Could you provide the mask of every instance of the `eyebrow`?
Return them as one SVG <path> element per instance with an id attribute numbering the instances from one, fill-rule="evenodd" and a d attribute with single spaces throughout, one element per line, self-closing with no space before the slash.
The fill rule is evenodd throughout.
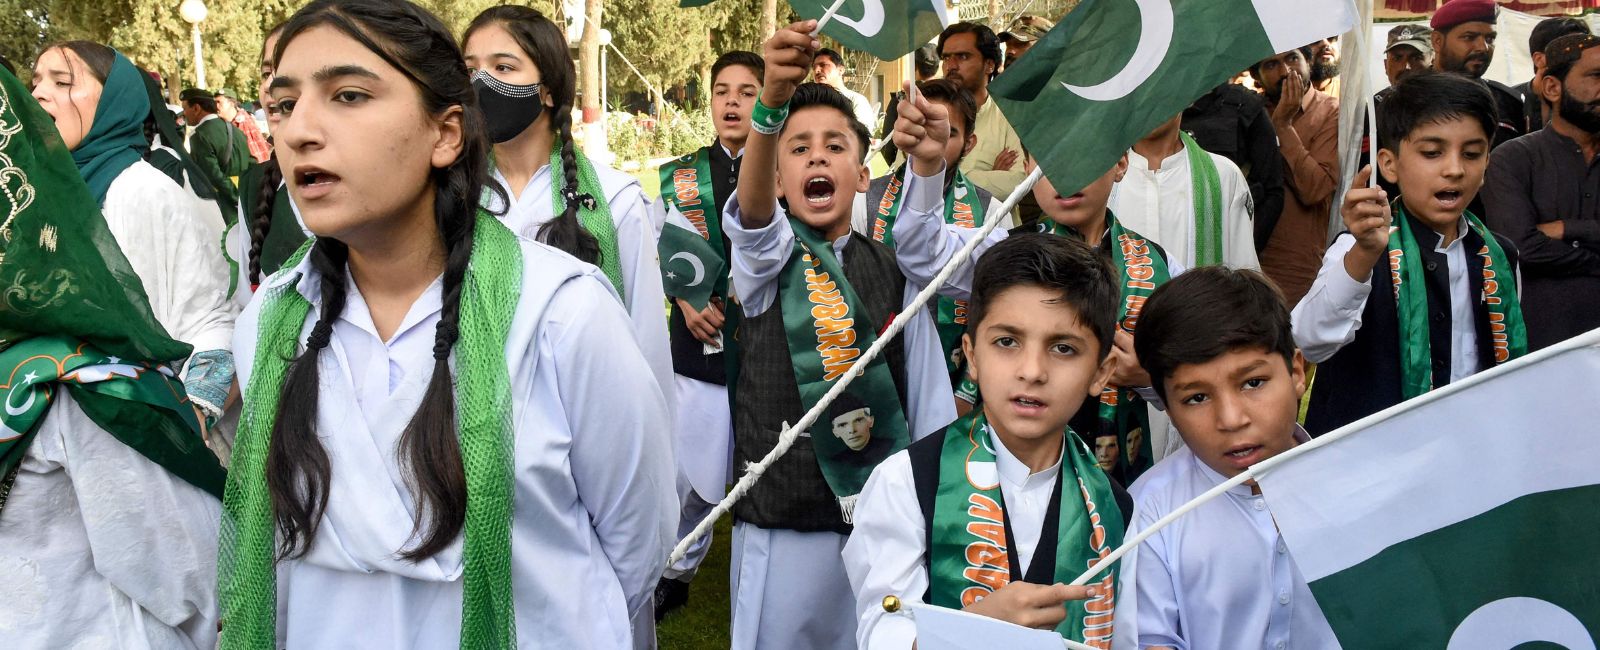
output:
<path id="1" fill-rule="evenodd" d="M 312 82 L 325 83 L 331 80 L 346 77 L 358 77 L 378 81 L 382 79 L 378 74 L 362 66 L 353 64 L 322 67 L 311 75 Z M 269 92 L 273 90 L 298 88 L 300 84 L 299 80 L 293 77 L 278 75 L 273 78 L 268 87 Z"/>
<path id="2" fill-rule="evenodd" d="M 1263 359 L 1259 359 L 1238 370 L 1231 374 L 1235 379 L 1253 373 L 1257 371 L 1266 365 L 1267 361 Z"/>

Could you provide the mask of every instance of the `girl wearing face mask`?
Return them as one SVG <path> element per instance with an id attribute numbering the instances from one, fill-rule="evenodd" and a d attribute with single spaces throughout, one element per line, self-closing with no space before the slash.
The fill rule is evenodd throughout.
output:
<path id="1" fill-rule="evenodd" d="M 262 163 L 251 165 L 239 179 L 238 219 L 229 232 L 229 257 L 238 261 L 235 298 L 241 306 L 247 303 L 262 281 L 280 268 L 289 256 L 308 238 L 297 217 L 285 186 L 282 170 L 275 154 Z M 259 101 L 266 110 L 270 133 L 274 133 L 281 116 L 267 92 L 274 68 L 271 57 L 284 25 L 279 24 L 268 31 L 260 54 L 261 66 Z"/>
<path id="2" fill-rule="evenodd" d="M 33 96 L 52 118 L 120 248 L 141 280 L 157 320 L 173 338 L 193 346 L 195 352 L 181 368 L 188 396 L 211 423 L 221 416 L 234 376 L 234 362 L 228 349 L 237 307 L 228 301 L 230 277 L 222 252 L 222 221 L 214 203 L 204 201 L 151 163 L 153 134 L 160 133 L 166 107 L 152 104 L 146 78 L 125 56 L 106 46 L 86 41 L 73 41 L 46 48 L 34 68 Z M 184 167 L 181 158 L 166 164 L 173 170 Z"/>
<path id="3" fill-rule="evenodd" d="M 656 243 L 665 215 L 661 208 L 644 195 L 633 177 L 590 161 L 573 142 L 571 113 L 575 102 L 575 69 L 560 27 L 534 9 L 509 5 L 490 8 L 474 18 L 461 40 L 493 144 L 494 182 L 509 197 L 509 202 L 488 201 L 489 206 L 515 233 L 542 241 L 601 268 L 633 318 L 633 332 L 670 404 L 673 377 L 660 268 L 657 263 Z"/>
<path id="4" fill-rule="evenodd" d="M 488 179 L 489 142 L 461 52 L 440 20 L 404 0 L 317 0 L 294 14 L 279 37 L 270 92 L 282 116 L 273 137 L 290 194 L 314 238 L 261 286 L 241 317 L 235 344 L 244 392 L 244 411 L 226 488 L 219 569 L 223 648 L 619 648 L 631 643 L 627 612 L 648 599 L 662 570 L 675 523 L 671 448 L 658 429 L 667 419 L 665 402 L 629 332 L 629 321 L 603 273 L 547 246 L 519 238 L 480 206 Z"/>

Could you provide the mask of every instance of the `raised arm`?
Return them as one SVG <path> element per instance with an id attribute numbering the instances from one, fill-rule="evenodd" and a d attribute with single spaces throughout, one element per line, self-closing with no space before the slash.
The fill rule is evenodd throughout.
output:
<path id="1" fill-rule="evenodd" d="M 815 20 L 804 20 L 776 31 L 763 45 L 765 65 L 764 81 L 760 98 L 752 116 L 752 129 L 745 146 L 736 195 L 741 221 L 745 228 L 754 230 L 763 228 L 773 219 L 777 196 L 776 170 L 778 131 L 787 115 L 787 105 L 796 88 L 809 74 L 812 57 L 821 44 L 810 34 L 817 24 Z"/>

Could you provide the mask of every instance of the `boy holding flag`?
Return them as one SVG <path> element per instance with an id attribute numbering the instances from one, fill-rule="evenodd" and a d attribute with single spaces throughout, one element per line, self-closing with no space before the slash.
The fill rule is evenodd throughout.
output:
<path id="1" fill-rule="evenodd" d="M 1145 305 L 1136 340 L 1137 353 L 1186 445 L 1160 462 L 1131 487 L 1135 506 L 1129 533 L 1148 528 L 1173 511 L 1252 466 L 1310 439 L 1295 421 L 1299 400 L 1306 387 L 1305 361 L 1295 346 L 1282 294 L 1260 273 L 1215 266 L 1194 269 L 1157 289 Z M 1271 513 L 1253 480 L 1205 503 L 1154 534 L 1125 557 L 1120 574 L 1125 589 L 1117 607 L 1117 649 L 1231 648 L 1296 649 L 1337 648 L 1328 624 L 1274 525 Z"/>
<path id="2" fill-rule="evenodd" d="M 1482 85 L 1457 74 L 1434 74 L 1403 79 L 1385 102 L 1379 133 L 1378 167 L 1385 178 L 1397 184 L 1402 195 L 1391 203 L 1384 190 L 1366 187 L 1373 171 L 1369 167 L 1358 174 L 1340 209 L 1347 228 L 1328 248 L 1318 276 L 1306 298 L 1293 310 L 1294 337 L 1309 361 L 1320 364 L 1306 417 L 1306 428 L 1316 436 L 1403 401 L 1527 353 L 1527 343 L 1518 296 L 1516 248 L 1510 241 L 1488 230 L 1468 208 L 1483 183 L 1496 123 L 1494 99 Z"/>
<path id="3" fill-rule="evenodd" d="M 751 111 L 760 91 L 764 65 L 759 55 L 745 51 L 731 51 L 720 56 L 712 66 L 711 118 L 717 135 L 714 143 L 660 166 L 661 197 L 667 208 L 667 221 L 658 245 L 665 290 L 675 304 L 668 321 L 677 400 L 675 446 L 679 467 L 678 490 L 682 504 L 679 537 L 686 536 L 725 494 L 731 450 L 732 426 L 727 387 L 728 375 L 724 350 L 728 288 L 726 259 L 729 245 L 722 232 L 721 213 L 736 188 L 744 146 L 749 136 Z M 710 546 L 710 535 L 701 538 L 680 563 L 670 566 L 657 586 L 655 614 L 658 619 L 687 602 L 688 586 Z"/>
<path id="4" fill-rule="evenodd" d="M 1033 185 L 1032 193 L 1047 218 L 1037 226 L 1041 232 L 1073 237 L 1089 244 L 1096 254 L 1114 268 L 1120 295 L 1111 312 L 1118 324 L 1110 353 L 1118 362 L 1109 387 L 1101 394 L 1098 409 L 1079 411 L 1073 427 L 1090 435 L 1115 434 L 1121 453 L 1112 475 L 1129 483 L 1153 463 L 1158 450 L 1166 454 L 1169 427 L 1164 416 L 1148 412 L 1148 404 L 1135 387 L 1148 387 L 1151 381 L 1138 364 L 1133 351 L 1133 335 L 1143 303 L 1152 290 L 1183 269 L 1158 244 L 1123 226 L 1107 206 L 1114 187 L 1127 171 L 1129 159 L 1125 156 L 1075 194 L 1062 195 L 1046 175 Z M 940 269 L 976 230 L 909 215 L 891 222 L 890 231 L 898 243 L 897 254 L 908 267 Z M 933 122 L 956 114 L 932 96 L 916 100 L 900 137 L 911 141 L 910 132 L 925 133 L 935 129 Z M 966 316 L 973 262 L 969 261 L 947 281 L 941 301 L 961 305 L 960 315 Z M 970 377 L 960 377 L 956 395 L 961 414 L 978 401 L 978 389 Z M 998 230 L 976 250 L 973 261 L 1007 233 Z M 1032 173 L 1037 162 L 1024 150 L 1024 170 Z M 942 338 L 948 325 L 942 317 L 939 323 Z M 1163 434 L 1152 440 L 1152 423 Z M 946 153 L 945 170 L 953 169 Z"/>
<path id="5" fill-rule="evenodd" d="M 733 201 L 725 208 L 723 228 L 731 244 L 731 269 L 743 317 L 736 333 L 740 347 L 733 401 L 735 462 L 738 468 L 761 460 L 777 443 L 788 423 L 798 422 L 869 347 L 920 286 L 906 280 L 913 273 L 890 249 L 850 229 L 855 194 L 867 189 L 869 177 L 863 161 L 870 138 L 846 97 L 821 84 L 802 84 L 819 44 L 811 34 L 817 21 L 807 20 L 780 30 L 764 45 L 765 74 Z M 955 416 L 932 322 L 925 311 L 912 315 L 904 337 L 891 341 L 884 355 L 866 366 L 847 391 L 871 413 L 871 443 L 856 449 L 832 431 L 830 418 L 818 419 L 734 507 L 732 645 L 739 648 L 854 648 L 854 619 L 841 552 L 850 529 L 855 501 L 871 469 L 914 439 L 946 425 Z M 943 199 L 936 167 L 906 179 L 906 212 L 931 215 L 942 212 Z"/>
<path id="6" fill-rule="evenodd" d="M 943 224 L 973 230 L 993 218 L 1006 219 L 1002 227 L 1011 227 L 1014 223 L 1012 216 L 999 214 L 999 202 L 986 190 L 972 183 L 959 169 L 959 165 L 976 143 L 974 128 L 978 108 L 970 92 L 947 78 L 918 83 L 916 94 L 943 108 L 950 117 L 948 139 L 943 146 L 942 158 L 946 172 L 943 176 Z M 897 168 L 871 182 L 867 191 L 859 196 L 853 219 L 854 229 L 890 247 L 895 248 L 894 227 L 906 198 L 905 188 L 910 165 L 904 161 Z M 959 384 L 964 365 L 960 350 L 960 339 L 967 323 L 965 302 L 941 295 L 932 307 L 940 341 L 940 348 L 953 386 Z"/>
<path id="7" fill-rule="evenodd" d="M 977 265 L 964 351 L 987 399 L 949 427 L 890 457 L 874 471 L 862 493 L 855 531 L 843 552 L 855 594 L 859 647 L 874 650 L 914 648 L 916 629 L 913 620 L 884 613 L 883 597 L 960 609 L 1028 627 L 1056 630 L 1066 638 L 1109 649 L 1113 633 L 1112 616 L 1119 591 L 1113 569 L 1081 588 L 1065 584 L 1121 543 L 1128 506 L 1126 493 L 1097 466 L 1094 455 L 1068 424 L 1088 398 L 1099 395 L 1117 364 L 1110 354 L 1117 296 L 1111 268 L 1083 243 L 1070 238 L 1025 233 L 993 246 Z"/>

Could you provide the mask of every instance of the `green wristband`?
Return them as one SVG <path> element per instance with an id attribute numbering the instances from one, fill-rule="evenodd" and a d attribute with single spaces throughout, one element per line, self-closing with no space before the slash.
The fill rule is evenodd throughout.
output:
<path id="1" fill-rule="evenodd" d="M 759 98 L 753 108 L 751 120 L 751 127 L 756 131 L 765 135 L 776 135 L 782 128 L 789 114 L 789 104 L 787 100 L 782 106 L 775 108 L 769 108 Z"/>

